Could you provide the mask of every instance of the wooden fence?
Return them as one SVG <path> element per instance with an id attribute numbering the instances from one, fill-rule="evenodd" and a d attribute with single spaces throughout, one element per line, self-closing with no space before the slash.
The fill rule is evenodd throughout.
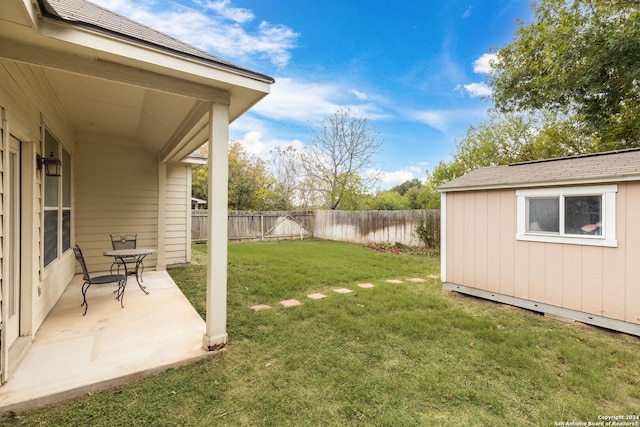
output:
<path id="1" fill-rule="evenodd" d="M 432 247 L 440 247 L 440 210 L 409 210 L 405 211 L 269 211 L 262 212 L 250 211 L 229 211 L 229 220 L 228 225 L 229 241 L 245 241 L 289 239 L 311 237 L 365 244 L 369 242 L 384 243 L 400 243 L 412 246 L 420 246 L 422 243 L 415 231 L 421 216 L 433 239 Z M 207 210 L 192 210 L 192 243 L 205 242 L 207 238 L 206 221 Z"/>
<path id="2" fill-rule="evenodd" d="M 228 218 L 228 241 L 282 240 L 289 239 L 311 237 L 313 232 L 314 215 L 312 211 L 229 211 Z M 206 222 L 207 210 L 192 210 L 192 243 L 206 242 L 207 237 Z"/>
<path id="3" fill-rule="evenodd" d="M 431 247 L 440 247 L 440 210 L 434 210 L 374 211 L 370 211 L 315 211 L 314 237 L 330 240 L 334 240 L 365 244 L 370 242 L 383 243 L 400 243 L 411 246 L 424 246 L 415 230 L 418 225 L 420 216 L 432 236 Z"/>

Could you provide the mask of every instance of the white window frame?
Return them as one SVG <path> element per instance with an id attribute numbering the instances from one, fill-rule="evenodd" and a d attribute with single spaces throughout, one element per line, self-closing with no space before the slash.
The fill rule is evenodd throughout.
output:
<path id="1" fill-rule="evenodd" d="M 606 185 L 571 187 L 562 187 L 516 190 L 517 212 L 517 229 L 516 240 L 555 243 L 583 245 L 611 247 L 617 247 L 616 232 L 616 201 L 617 185 Z M 565 196 L 602 196 L 601 235 L 580 235 L 564 233 L 564 200 Z M 527 198 L 558 197 L 560 201 L 560 214 L 559 219 L 560 233 L 555 233 L 527 231 Z"/>
<path id="2" fill-rule="evenodd" d="M 41 219 L 41 256 L 40 258 L 41 270 L 45 270 L 52 265 L 71 249 L 71 245 L 65 249 L 63 246 L 64 232 L 63 220 L 65 211 L 71 215 L 73 202 L 72 193 L 69 193 L 69 206 L 65 206 L 64 194 L 65 190 L 64 185 L 65 174 L 68 174 L 68 178 L 71 178 L 71 164 L 62 164 L 62 175 L 59 177 L 53 177 L 47 178 L 43 167 L 40 172 L 42 187 L 41 208 L 42 212 Z M 46 263 L 45 246 L 45 235 L 46 231 L 45 222 L 46 212 L 57 212 L 56 237 L 56 256 Z M 72 157 L 70 153 L 50 129 L 45 127 L 42 150 L 46 157 L 48 154 L 45 141 L 47 132 L 56 144 L 56 149 L 53 154 L 58 158 L 63 158 L 63 153 L 67 154 L 69 162 Z M 47 192 L 48 190 L 47 183 L 54 179 L 56 183 L 57 201 L 55 206 L 48 206 L 46 202 Z M 70 223 L 70 228 L 69 232 L 71 237 L 72 228 Z M 71 187 L 67 190 L 71 192 Z"/>

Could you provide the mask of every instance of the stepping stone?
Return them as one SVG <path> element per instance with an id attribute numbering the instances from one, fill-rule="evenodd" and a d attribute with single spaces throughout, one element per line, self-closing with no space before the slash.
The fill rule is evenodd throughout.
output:
<path id="1" fill-rule="evenodd" d="M 386 282 L 390 283 L 399 284 L 397 283 L 402 283 L 402 281 L 401 280 L 393 279 L 389 279 L 391 280 L 386 280 Z"/>
<path id="2" fill-rule="evenodd" d="M 338 288 L 333 290 L 334 292 L 344 294 L 353 292 L 352 290 L 345 288 Z"/>
<path id="3" fill-rule="evenodd" d="M 428 277 L 433 279 L 437 279 L 440 277 L 437 275 L 430 275 Z"/>
<path id="4" fill-rule="evenodd" d="M 280 305 L 281 304 L 285 307 L 290 307 L 300 305 L 302 304 L 297 300 L 293 299 L 291 300 L 286 300 L 280 301 Z"/>
<path id="5" fill-rule="evenodd" d="M 310 294 L 306 296 L 311 299 L 318 300 L 326 297 L 326 295 L 319 293 L 313 293 L 315 294 Z"/>
<path id="6" fill-rule="evenodd" d="M 411 278 L 407 280 L 410 280 L 408 281 L 415 282 L 426 282 L 426 280 L 421 278 Z"/>
<path id="7" fill-rule="evenodd" d="M 362 283 L 357 285 L 361 288 L 365 288 L 365 289 L 369 288 L 373 288 L 374 286 L 373 284 L 369 283 Z"/>
<path id="8" fill-rule="evenodd" d="M 258 311 L 267 310 L 271 308 L 271 306 L 263 304 L 258 304 L 260 305 L 255 305 L 248 307 L 251 309 L 257 312 Z"/>

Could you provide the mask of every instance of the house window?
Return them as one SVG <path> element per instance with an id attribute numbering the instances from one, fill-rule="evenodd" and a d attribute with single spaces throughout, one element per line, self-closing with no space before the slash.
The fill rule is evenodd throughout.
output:
<path id="1" fill-rule="evenodd" d="M 71 178 L 70 171 L 71 157 L 68 153 L 49 131 L 45 129 L 45 153 L 54 153 L 57 157 L 62 159 L 63 168 L 60 177 L 48 176 L 43 173 L 44 183 L 43 245 L 43 263 L 45 267 L 55 260 L 62 254 L 71 248 Z"/>
<path id="2" fill-rule="evenodd" d="M 572 244 L 617 247 L 615 232 L 615 209 L 617 185 L 604 185 L 602 186 L 593 186 L 520 190 L 516 191 L 517 205 L 517 240 Z"/>

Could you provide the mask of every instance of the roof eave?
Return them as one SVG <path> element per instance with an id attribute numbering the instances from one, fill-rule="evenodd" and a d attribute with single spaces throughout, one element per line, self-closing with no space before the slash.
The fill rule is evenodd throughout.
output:
<path id="1" fill-rule="evenodd" d="M 590 185 L 600 183 L 610 183 L 621 182 L 640 181 L 640 175 L 635 174 L 633 175 L 622 175 L 584 179 L 563 180 L 528 182 L 520 182 L 484 185 L 451 187 L 438 187 L 438 191 L 441 193 L 453 192 L 472 191 L 495 190 L 526 188 L 550 187 L 565 186 Z"/>
<path id="2" fill-rule="evenodd" d="M 244 77 L 259 81 L 263 83 L 271 84 L 275 83 L 275 79 L 267 75 L 250 70 L 221 60 L 218 61 L 174 49 L 145 40 L 107 29 L 99 26 L 84 22 L 64 18 L 57 14 L 46 0 L 38 0 L 38 6 L 43 18 L 49 18 L 53 20 L 66 23 L 83 30 L 105 35 L 131 43 L 162 51 L 166 53 L 196 62 Z"/>

